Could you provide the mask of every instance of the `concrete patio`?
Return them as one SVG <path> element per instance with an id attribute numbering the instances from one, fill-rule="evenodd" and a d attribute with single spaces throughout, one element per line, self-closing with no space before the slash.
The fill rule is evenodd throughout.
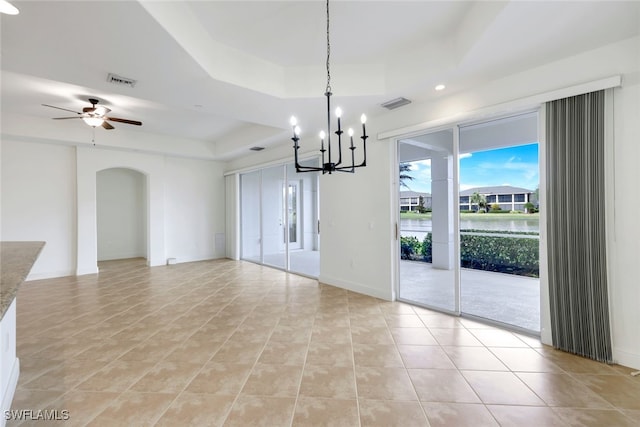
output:
<path id="1" fill-rule="evenodd" d="M 539 279 L 514 275 L 462 268 L 461 273 L 461 312 L 496 321 L 538 333 L 540 329 L 540 292 Z M 399 295 L 401 299 L 452 311 L 454 310 L 454 271 L 434 269 L 430 263 L 403 260 L 400 264 L 400 290 Z"/>

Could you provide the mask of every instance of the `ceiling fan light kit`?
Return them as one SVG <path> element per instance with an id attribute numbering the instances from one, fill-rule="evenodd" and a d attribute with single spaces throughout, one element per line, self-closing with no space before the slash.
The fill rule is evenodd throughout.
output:
<path id="1" fill-rule="evenodd" d="M 41 104 L 44 106 L 58 109 L 74 113 L 76 114 L 76 116 L 70 117 L 62 117 L 52 118 L 55 120 L 61 120 L 81 118 L 86 124 L 94 128 L 100 126 L 107 130 L 115 129 L 108 121 L 123 123 L 137 126 L 141 126 L 142 122 L 138 121 L 107 116 L 107 114 L 112 110 L 103 106 L 98 106 L 99 100 L 94 98 L 90 98 L 87 100 L 91 103 L 91 107 L 84 107 L 81 112 L 46 104 Z"/>
<path id="2" fill-rule="evenodd" d="M 93 127 L 100 126 L 104 123 L 104 119 L 100 117 L 83 117 L 83 121 L 88 125 Z"/>
<path id="3" fill-rule="evenodd" d="M 362 128 L 363 152 L 363 161 L 357 165 L 355 162 L 355 152 L 356 148 L 353 139 L 353 129 L 348 129 L 348 134 L 350 139 L 351 161 L 350 165 L 342 166 L 342 156 L 341 139 L 344 132 L 341 127 L 341 121 L 342 111 L 339 106 L 335 111 L 337 119 L 337 131 L 334 132 L 337 137 L 338 147 L 337 161 L 334 161 L 335 156 L 332 156 L 331 127 L 331 113 L 330 98 L 332 95 L 330 83 L 330 47 L 329 26 L 330 22 L 329 9 L 329 0 L 326 1 L 327 53 L 326 65 L 327 73 L 327 84 L 325 92 L 327 107 L 327 132 L 321 131 L 319 136 L 321 141 L 321 146 L 320 150 L 322 161 L 322 167 L 317 167 L 303 166 L 299 164 L 298 156 L 300 128 L 295 117 L 291 117 L 290 123 L 293 129 L 294 156 L 296 172 L 322 172 L 322 174 L 332 174 L 332 172 L 343 172 L 354 173 L 355 169 L 366 166 L 366 142 L 367 138 L 365 125 L 366 121 L 366 116 L 362 113 L 361 120 Z M 326 149 L 325 146 L 325 137 L 326 139 Z"/>

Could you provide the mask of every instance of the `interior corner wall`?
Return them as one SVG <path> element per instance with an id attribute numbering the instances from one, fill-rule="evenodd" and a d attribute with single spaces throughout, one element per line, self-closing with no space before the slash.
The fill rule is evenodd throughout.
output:
<path id="1" fill-rule="evenodd" d="M 75 147 L 34 143 L 13 139 L 4 135 L 0 144 L 2 162 L 0 191 L 2 195 L 1 218 L 2 239 L 10 241 L 45 241 L 46 244 L 28 276 L 28 280 L 71 275 L 75 273 L 76 263 L 76 156 Z"/>

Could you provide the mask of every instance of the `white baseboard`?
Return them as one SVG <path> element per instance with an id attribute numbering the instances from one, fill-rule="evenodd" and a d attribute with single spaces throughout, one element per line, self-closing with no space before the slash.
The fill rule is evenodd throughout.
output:
<path id="1" fill-rule="evenodd" d="M 46 279 L 64 277 L 77 275 L 75 270 L 65 270 L 63 271 L 59 271 L 40 273 L 29 273 L 24 282 L 28 281 Z M 88 272 L 84 274 L 89 274 Z"/>
<path id="2" fill-rule="evenodd" d="M 13 364 L 11 371 L 9 375 L 9 380 L 7 384 L 7 387 L 2 398 L 2 403 L 0 421 L 0 427 L 5 427 L 6 423 L 5 416 L 5 411 L 11 410 L 11 405 L 14 397 L 18 382 L 20 370 L 20 365 L 19 360 L 20 359 L 16 358 Z"/>
<path id="3" fill-rule="evenodd" d="M 96 267 L 87 268 L 79 269 L 77 270 L 75 275 L 79 276 L 83 275 L 94 274 L 98 274 L 99 272 L 97 265 Z"/>
<path id="4" fill-rule="evenodd" d="M 640 370 L 640 354 L 636 354 L 621 350 L 617 349 L 614 346 L 613 353 L 613 358 L 616 363 L 630 368 Z"/>
<path id="5" fill-rule="evenodd" d="M 208 254 L 208 255 L 191 257 L 167 257 L 170 258 L 175 258 L 175 262 L 176 264 L 193 262 L 206 261 L 223 258 L 226 257 L 223 255 Z M 164 262 L 159 264 L 149 265 L 154 266 L 166 265 L 166 259 Z"/>
<path id="6" fill-rule="evenodd" d="M 324 275 L 321 275 L 318 280 L 321 283 L 337 287 L 358 293 L 381 299 L 388 301 L 393 301 L 394 296 L 390 286 L 388 291 L 384 291 L 364 286 L 360 284 Z"/>

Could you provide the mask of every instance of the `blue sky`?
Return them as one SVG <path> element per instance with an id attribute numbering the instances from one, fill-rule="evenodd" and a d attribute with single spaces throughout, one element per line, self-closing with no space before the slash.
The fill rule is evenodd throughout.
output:
<path id="1" fill-rule="evenodd" d="M 477 187 L 503 185 L 508 185 L 535 190 L 539 185 L 538 143 L 464 154 L 460 158 L 460 184 L 461 190 Z M 408 174 L 415 178 L 407 182 L 409 189 L 413 191 L 431 193 L 431 184 L 430 180 L 431 170 L 430 160 L 411 162 L 411 172 Z"/>

